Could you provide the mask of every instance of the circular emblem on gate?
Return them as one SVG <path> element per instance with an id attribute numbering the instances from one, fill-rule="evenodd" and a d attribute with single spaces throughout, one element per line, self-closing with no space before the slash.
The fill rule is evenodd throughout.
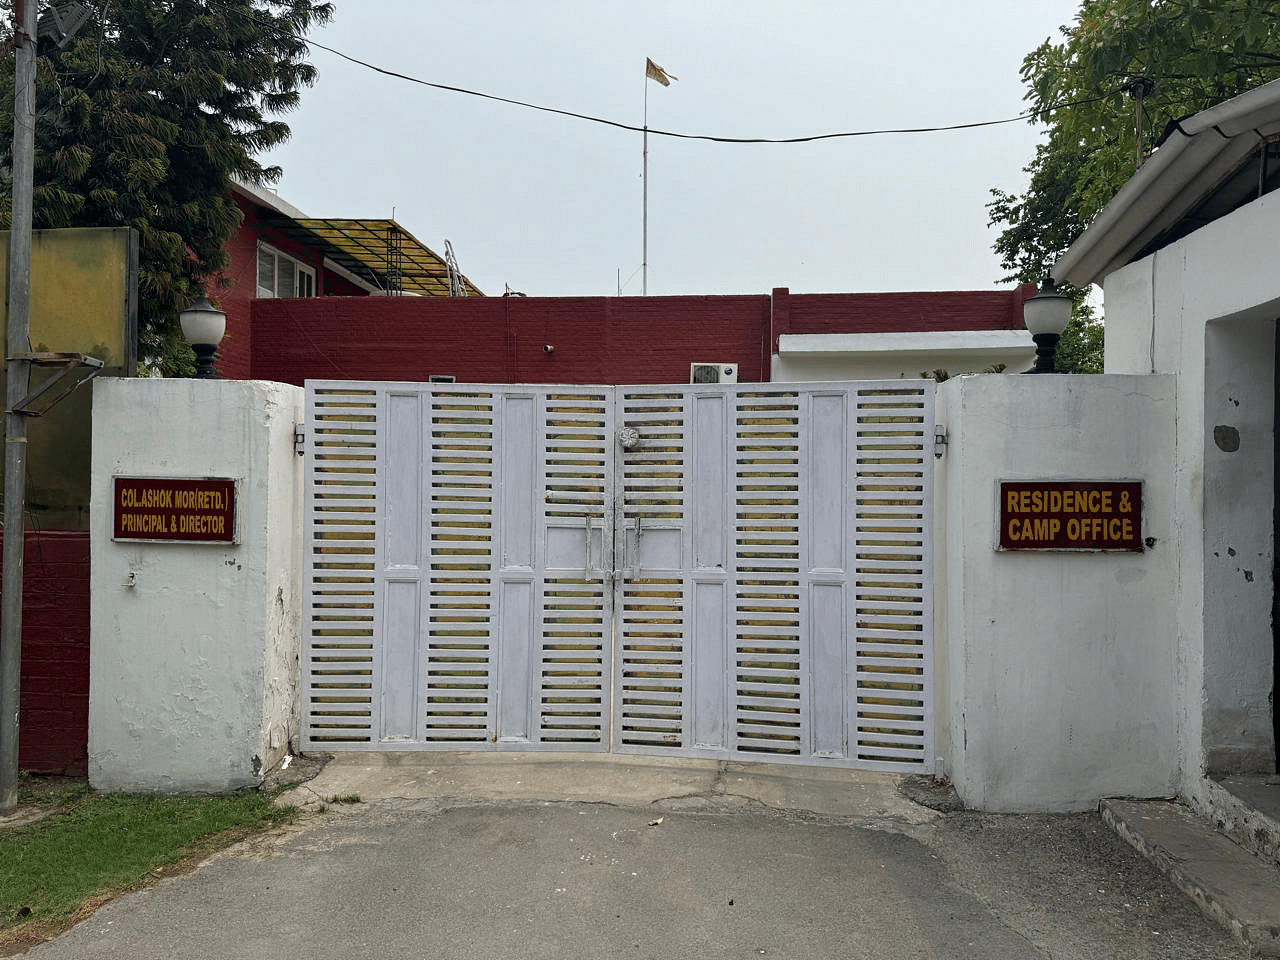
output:
<path id="1" fill-rule="evenodd" d="M 617 440 L 620 446 L 626 449 L 632 449 L 639 443 L 640 437 L 639 433 L 635 428 L 628 426 L 623 426 L 617 430 Z"/>

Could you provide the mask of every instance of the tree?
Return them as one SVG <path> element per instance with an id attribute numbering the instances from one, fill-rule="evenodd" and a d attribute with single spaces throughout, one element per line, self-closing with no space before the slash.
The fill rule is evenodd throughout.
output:
<path id="1" fill-rule="evenodd" d="M 995 188 L 991 192 L 994 199 L 987 206 L 991 224 L 1006 224 L 994 246 L 1004 268 L 1010 271 L 1003 281 L 1040 282 L 1053 262 L 1087 226 L 1073 200 L 1074 184 L 1089 153 L 1072 141 L 1062 142 L 1063 133 L 1052 129 L 1047 142 L 1037 146 L 1035 158 L 1024 170 L 1030 177 L 1028 191 L 1020 197 Z M 1059 344 L 1056 366 L 1059 371 L 1069 373 L 1101 373 L 1103 369 L 1104 326 L 1086 299 L 1088 292 L 1064 283 L 1057 288 L 1074 299 L 1072 318 Z"/>
<path id="2" fill-rule="evenodd" d="M 1021 196 L 995 189 L 988 207 L 991 225 L 1003 228 L 994 246 L 1010 279 L 1037 281 L 1132 175 L 1138 154 L 1147 155 L 1170 124 L 1280 75 L 1280 0 L 1085 0 L 1072 26 L 1062 28 L 1059 43 L 1048 39 L 1025 58 L 1022 71 L 1034 122 L 1046 124 L 1048 135 L 1025 170 L 1031 179 Z M 1065 363 L 1074 355 L 1101 370 L 1101 328 L 1080 291 L 1073 291 L 1078 307 L 1062 343 Z M 1144 142 L 1137 143 L 1137 118 L 1141 112 Z"/>
<path id="3" fill-rule="evenodd" d="M 332 18 L 333 4 L 314 0 L 97 0 L 93 18 L 64 49 L 42 41 L 38 78 L 34 219 L 36 228 L 79 226 L 132 226 L 140 236 L 140 355 L 158 358 L 163 372 L 178 372 L 189 353 L 182 344 L 176 315 L 216 281 L 228 262 L 225 246 L 242 219 L 230 195 L 231 178 L 266 184 L 279 179 L 280 169 L 262 166 L 255 157 L 290 136 L 289 127 L 277 117 L 299 105 L 301 87 L 313 84 L 317 71 L 307 60 L 306 32 Z M 0 67 L 8 92 L 0 90 L 0 106 L 12 130 L 12 51 Z M 9 139 L 0 148 L 4 226 L 9 214 Z"/>
<path id="4" fill-rule="evenodd" d="M 1030 177 L 1028 191 L 1021 197 L 993 188 L 993 201 L 987 205 L 991 224 L 1006 224 L 995 244 L 1002 266 L 1011 272 L 1002 280 L 1040 283 L 1049 267 L 1087 225 L 1072 199 L 1074 184 L 1089 153 L 1076 142 L 1065 141 L 1062 132 L 1051 129 L 1048 141 L 1037 146 L 1035 158 L 1024 170 Z M 1058 290 L 1074 298 L 1072 318 L 1059 344 L 1056 368 L 1067 373 L 1101 373 L 1103 369 L 1103 325 L 1086 300 L 1087 292 L 1063 283 Z"/>

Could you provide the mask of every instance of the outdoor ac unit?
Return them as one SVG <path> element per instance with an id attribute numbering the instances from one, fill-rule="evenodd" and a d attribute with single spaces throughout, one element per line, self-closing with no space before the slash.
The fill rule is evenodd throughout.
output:
<path id="1" fill-rule="evenodd" d="M 707 383 L 737 383 L 738 377 L 737 365 L 733 363 L 692 363 L 690 371 L 690 383 L 696 384 Z"/>

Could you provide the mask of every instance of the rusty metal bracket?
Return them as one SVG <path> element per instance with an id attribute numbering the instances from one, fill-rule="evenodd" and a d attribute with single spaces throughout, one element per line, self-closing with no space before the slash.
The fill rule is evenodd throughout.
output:
<path id="1" fill-rule="evenodd" d="M 48 379 L 19 402 L 12 412 L 32 416 L 42 416 L 81 385 L 86 383 L 100 372 L 104 365 L 103 360 L 79 353 L 36 352 L 15 354 L 5 358 L 10 361 L 26 361 L 37 367 L 61 367 L 60 371 Z"/>

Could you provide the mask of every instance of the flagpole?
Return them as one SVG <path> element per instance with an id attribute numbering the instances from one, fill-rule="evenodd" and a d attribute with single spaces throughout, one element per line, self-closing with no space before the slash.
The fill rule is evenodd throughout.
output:
<path id="1" fill-rule="evenodd" d="M 647 119 L 648 82 L 651 78 L 665 87 L 678 78 L 668 73 L 661 67 L 648 58 L 646 60 L 643 133 L 643 164 L 642 168 L 643 202 L 642 227 L 643 232 L 642 245 L 642 296 L 647 296 L 647 205 L 648 183 L 647 171 L 648 159 L 648 141 L 649 133 Z"/>
<path id="2" fill-rule="evenodd" d="M 642 203 L 642 296 L 647 296 L 647 168 L 648 146 L 647 107 L 647 94 L 649 86 L 649 79 L 647 69 L 644 84 L 645 93 L 644 99 L 643 146 L 642 183 L 643 198 Z"/>

